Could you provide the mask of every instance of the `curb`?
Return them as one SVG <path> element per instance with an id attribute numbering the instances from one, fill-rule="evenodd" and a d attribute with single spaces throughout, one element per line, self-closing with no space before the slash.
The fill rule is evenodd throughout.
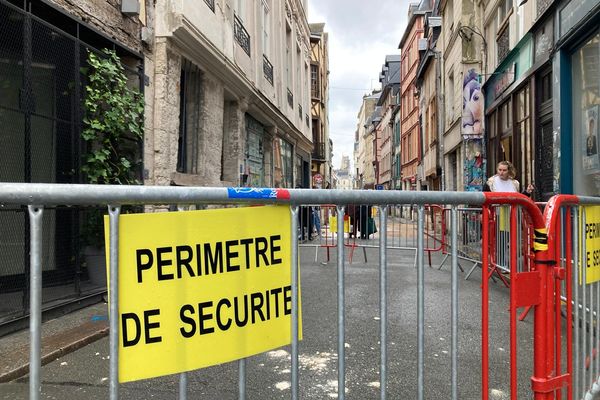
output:
<path id="1" fill-rule="evenodd" d="M 46 338 L 42 338 L 42 345 L 41 364 L 42 366 L 51 362 L 62 356 L 75 351 L 108 335 L 109 331 L 108 323 L 104 321 L 103 323 L 94 322 L 90 322 L 71 329 L 67 331 Z M 6 383 L 22 377 L 29 373 L 29 345 L 24 348 L 19 348 L 12 351 L 6 358 L 14 360 L 13 366 L 0 372 L 0 383 Z M 25 354 L 26 358 L 22 355 Z"/>

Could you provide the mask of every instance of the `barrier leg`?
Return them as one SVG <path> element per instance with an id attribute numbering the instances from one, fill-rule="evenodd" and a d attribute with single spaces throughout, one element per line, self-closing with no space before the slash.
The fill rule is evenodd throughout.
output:
<path id="1" fill-rule="evenodd" d="M 479 262 L 475 262 L 471 269 L 470 270 L 467 274 L 465 278 L 465 280 L 468 280 L 470 276 L 478 265 L 481 263 Z M 461 269 L 462 271 L 462 268 Z"/>
<path id="2" fill-rule="evenodd" d="M 41 345 L 42 285 L 42 224 L 43 208 L 38 206 L 29 206 L 30 229 L 31 233 L 30 242 L 30 307 L 30 362 L 29 395 L 31 400 L 39 400 L 41 393 L 41 381 L 40 377 L 41 361 Z"/>
<path id="3" fill-rule="evenodd" d="M 119 242 L 119 224 L 120 206 L 116 206 L 108 205 L 110 225 L 110 259 L 109 304 L 110 311 L 109 316 L 109 326 L 110 324 L 109 337 L 110 358 L 109 367 L 109 388 L 110 400 L 118 400 L 119 394 L 118 389 L 118 352 L 119 344 L 118 299 L 118 258 L 119 254 L 118 250 Z"/>
<path id="4" fill-rule="evenodd" d="M 450 254 L 445 254 L 445 255 L 438 268 L 438 270 L 441 270 L 444 265 L 445 261 L 448 259 L 449 255 Z"/>

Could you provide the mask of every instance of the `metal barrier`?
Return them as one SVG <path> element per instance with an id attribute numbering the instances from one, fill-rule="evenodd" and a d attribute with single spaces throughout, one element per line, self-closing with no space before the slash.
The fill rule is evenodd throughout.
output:
<path id="1" fill-rule="evenodd" d="M 456 251 L 459 260 L 465 260 L 474 264 L 466 276 L 465 281 L 471 275 L 477 266 L 481 265 L 482 241 L 481 208 L 463 207 L 457 208 L 457 216 L 459 223 L 457 227 L 457 234 L 458 238 Z M 443 240 L 441 251 L 445 256 L 437 269 L 441 269 L 451 254 L 451 244 L 447 240 Z M 444 214 L 447 215 L 452 211 L 449 209 L 444 209 Z M 444 226 L 444 231 L 448 233 L 448 228 Z M 443 234 L 442 239 L 446 238 L 448 234 Z M 459 268 L 464 271 L 459 261 Z M 444 218 L 447 222 L 448 217 Z"/>
<path id="2" fill-rule="evenodd" d="M 362 250 L 364 262 L 368 262 L 366 248 L 378 248 L 378 240 L 383 230 L 376 222 L 379 215 L 379 209 L 370 204 L 349 204 L 344 206 L 344 245 L 348 250 L 348 257 L 349 263 L 353 263 L 353 256 L 356 249 Z M 418 218 L 416 206 L 411 205 L 407 210 L 406 206 L 396 205 L 390 205 L 387 209 L 387 222 L 385 231 L 387 238 L 386 245 L 388 250 L 410 251 L 414 253 L 416 267 L 417 235 L 417 222 Z M 313 231 L 313 236 L 302 237 L 300 246 L 307 247 L 315 247 L 315 261 L 317 261 L 319 249 L 326 249 L 326 260 L 323 264 L 330 262 L 330 249 L 337 247 L 336 205 L 311 205 L 305 208 L 301 220 L 308 221 L 308 215 L 319 215 L 319 229 L 313 228 L 317 225 L 312 221 L 312 228 L 304 229 Z M 424 250 L 428 255 L 429 265 L 431 266 L 431 255 L 442 250 L 446 239 L 447 230 L 446 225 L 446 213 L 443 207 L 436 205 L 424 205 Z M 303 221 L 301 225 L 309 225 Z"/>
<path id="3" fill-rule="evenodd" d="M 289 204 L 291 215 L 291 278 L 292 282 L 291 333 L 291 398 L 297 400 L 299 393 L 298 308 L 298 240 L 304 230 L 301 215 L 308 205 L 335 205 L 337 232 L 344 232 L 345 206 L 367 204 L 376 207 L 379 218 L 378 252 L 379 256 L 379 385 L 382 400 L 387 398 L 388 376 L 388 331 L 390 315 L 388 297 L 388 251 L 390 247 L 388 222 L 391 206 L 409 206 L 416 209 L 416 257 L 417 261 L 416 330 L 417 345 L 414 356 L 416 360 L 417 400 L 425 398 L 425 262 L 428 219 L 425 212 L 428 204 L 448 205 L 451 267 L 450 278 L 450 362 L 449 393 L 444 397 L 459 399 L 458 364 L 459 313 L 458 256 L 458 205 L 469 204 L 482 207 L 481 358 L 481 399 L 488 399 L 490 395 L 489 378 L 490 347 L 488 279 L 494 273 L 493 259 L 490 253 L 490 217 L 493 207 L 503 204 L 509 207 L 511 233 L 509 245 L 511 265 L 517 265 L 519 259 L 527 263 L 533 253 L 518 251 L 522 248 L 518 241 L 518 209 L 529 215 L 536 234 L 535 245 L 545 241 L 544 222 L 540 212 L 530 200 L 519 194 L 450 192 L 358 191 L 283 189 L 265 189 L 270 195 L 253 198 L 233 198 L 227 188 L 143 187 L 120 186 L 25 184 L 0 183 L 0 205 L 28 205 L 31 226 L 31 308 L 30 399 L 37 400 L 40 394 L 41 276 L 42 259 L 41 252 L 42 229 L 41 220 L 45 207 L 57 205 L 107 205 L 110 217 L 110 361 L 109 390 L 111 400 L 118 399 L 119 332 L 118 317 L 118 268 L 119 218 L 121 206 L 127 204 L 223 204 Z M 549 388 L 567 383 L 552 378 L 552 370 L 548 370 L 548 341 L 539 337 L 547 333 L 548 298 L 552 293 L 543 290 L 547 279 L 554 279 L 551 254 L 546 248 L 533 254 L 536 263 L 534 268 L 510 268 L 510 317 L 507 321 L 510 325 L 510 384 L 511 398 L 516 398 L 518 392 L 516 311 L 518 307 L 535 307 L 535 365 L 532 388 L 537 398 L 546 398 Z M 345 249 L 345 235 L 336 235 L 337 265 L 337 306 L 338 398 L 345 399 L 346 367 Z M 245 360 L 239 360 L 239 398 L 246 397 Z M 187 376 L 184 372 L 180 380 L 180 398 L 186 399 Z M 438 232 L 436 218 L 431 218 L 432 232 Z M 461 330 L 461 336 L 474 333 L 472 329 Z M 436 377 L 436 387 L 441 378 Z"/>
<path id="4" fill-rule="evenodd" d="M 600 284 L 597 269 L 600 264 L 598 244 L 593 242 L 600 235 L 597 211 L 586 206 L 600 206 L 600 199 L 567 195 L 559 195 L 551 199 L 545 207 L 544 217 L 548 224 L 549 246 L 555 260 L 554 275 L 550 282 L 548 293 L 552 309 L 546 321 L 546 352 L 551 358 L 545 361 L 536 359 L 537 368 L 551 370 L 555 380 L 564 384 L 550 393 L 572 399 L 595 399 L 600 392 L 600 359 L 598 352 L 600 342 L 600 324 L 598 318 L 600 310 Z M 593 244 L 593 248 L 588 248 L 588 242 Z"/>
<path id="5" fill-rule="evenodd" d="M 489 213 L 488 226 L 484 228 L 482 224 L 482 209 L 470 207 L 457 209 L 459 216 L 458 235 L 459 239 L 457 250 L 459 259 L 467 261 L 473 264 L 465 277 L 465 281 L 469 278 L 476 268 L 481 265 L 482 253 L 482 229 L 487 229 L 490 234 L 489 241 L 490 264 L 493 272 L 490 277 L 494 280 L 499 279 L 505 286 L 509 286 L 508 276 L 511 269 L 510 249 L 511 235 L 516 235 L 515 242 L 520 248 L 517 254 L 517 260 L 515 264 L 518 272 L 530 271 L 533 256 L 531 252 L 533 236 L 531 221 L 528 213 L 523 213 L 519 207 L 516 211 L 516 223 L 517 229 L 513 232 L 510 225 L 510 206 L 489 206 Z M 442 252 L 445 256 L 437 269 L 441 269 L 449 256 L 451 247 L 448 242 L 443 240 Z M 459 261 L 459 269 L 463 270 Z"/>

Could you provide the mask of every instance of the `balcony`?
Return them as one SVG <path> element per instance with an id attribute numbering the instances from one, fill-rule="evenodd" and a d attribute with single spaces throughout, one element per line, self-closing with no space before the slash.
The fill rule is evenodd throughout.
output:
<path id="1" fill-rule="evenodd" d="M 235 14 L 234 19 L 234 36 L 236 41 L 249 57 L 251 56 L 250 47 L 250 36 L 247 31 L 243 25 L 242 21 Z"/>
<path id="2" fill-rule="evenodd" d="M 274 84 L 273 70 L 273 66 L 270 62 L 266 55 L 263 54 L 263 71 L 264 75 L 268 82 L 272 85 Z"/>
<path id="3" fill-rule="evenodd" d="M 325 144 L 326 143 L 319 142 L 315 142 L 313 145 L 312 159 L 316 161 L 326 161 Z"/>
<path id="4" fill-rule="evenodd" d="M 288 87 L 287 89 L 287 98 L 288 104 L 292 109 L 293 107 L 293 95 L 290 89 Z"/>

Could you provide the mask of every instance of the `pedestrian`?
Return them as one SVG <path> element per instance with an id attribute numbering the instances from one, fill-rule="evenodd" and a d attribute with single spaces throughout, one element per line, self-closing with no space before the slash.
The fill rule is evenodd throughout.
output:
<path id="1" fill-rule="evenodd" d="M 308 206 L 300 206 L 298 210 L 299 234 L 299 240 L 301 241 L 312 240 L 313 218 L 312 207 Z M 304 188 L 301 185 L 297 185 L 295 188 L 300 189 Z"/>
<path id="2" fill-rule="evenodd" d="M 519 181 L 515 179 L 516 173 L 515 169 L 511 162 L 507 161 L 500 161 L 497 165 L 496 174 L 488 179 L 483 187 L 483 191 L 502 192 L 520 192 L 520 185 Z M 534 188 L 533 184 L 530 183 L 522 193 L 528 196 L 532 195 Z"/>
<path id="3" fill-rule="evenodd" d="M 495 251 L 492 251 L 493 255 L 493 261 L 500 270 L 504 272 L 510 271 L 510 255 L 509 251 L 510 245 L 510 231 L 509 208 L 506 206 L 501 206 L 496 210 L 497 214 L 494 218 L 496 221 L 496 237 L 491 239 L 495 242 Z M 520 185 L 519 181 L 515 179 L 516 171 L 511 162 L 507 161 L 500 161 L 497 165 L 497 174 L 489 178 L 483 187 L 483 191 L 518 193 L 520 192 Z M 530 197 L 535 187 L 530 183 L 522 193 Z"/>

